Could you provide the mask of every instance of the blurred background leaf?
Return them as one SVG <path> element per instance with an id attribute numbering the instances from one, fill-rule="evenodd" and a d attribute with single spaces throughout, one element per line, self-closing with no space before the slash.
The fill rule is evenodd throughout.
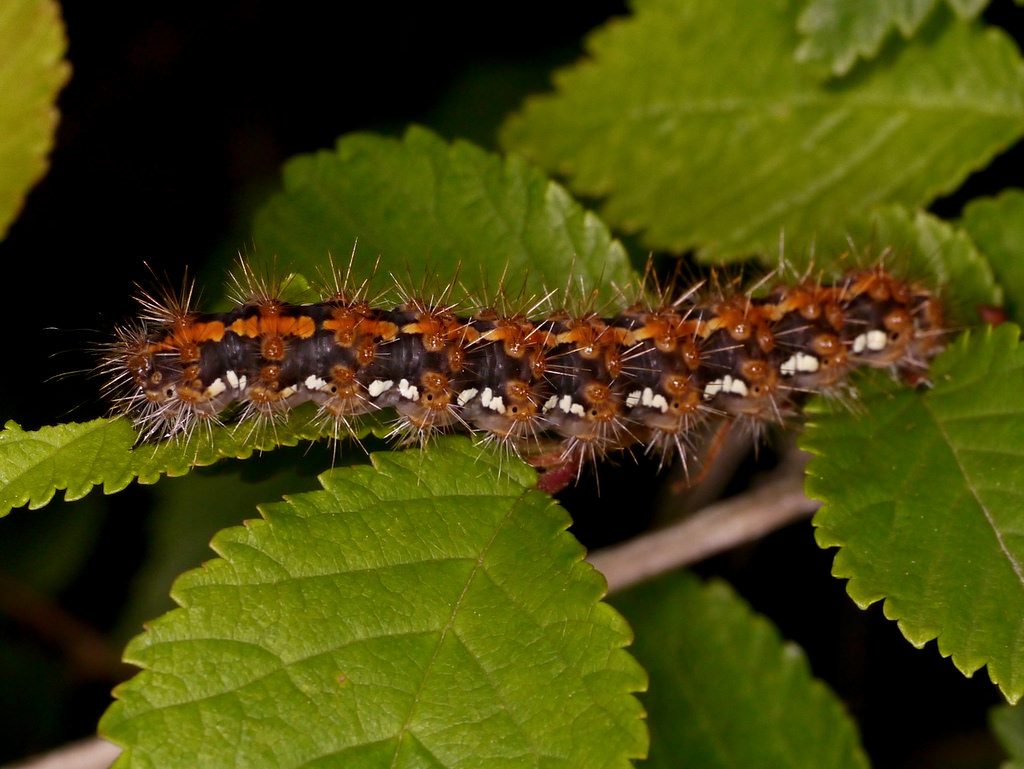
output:
<path id="1" fill-rule="evenodd" d="M 840 76 L 847 74 L 859 58 L 871 59 L 878 53 L 886 37 L 896 28 L 904 38 L 910 38 L 918 29 L 927 16 L 934 12 L 940 0 L 868 0 L 864 2 L 852 3 L 841 0 L 810 0 L 798 16 L 797 28 L 804 37 L 796 52 L 797 61 L 816 65 L 825 73 Z M 947 6 L 963 19 L 973 19 L 984 9 L 989 0 L 947 0 Z"/>
<path id="2" fill-rule="evenodd" d="M 780 232 L 802 239 L 840 229 L 844 221 L 887 202 L 919 207 L 957 188 L 968 175 L 1018 139 L 1024 131 L 1024 68 L 1014 43 L 998 29 L 941 19 L 906 44 L 869 63 L 851 79 L 825 85 L 810 80 L 793 59 L 795 3 L 789 0 L 704 2 L 677 0 L 636 0 L 633 16 L 609 23 L 587 38 L 588 57 L 555 75 L 555 92 L 533 97 L 503 127 L 502 145 L 565 177 L 575 193 L 601 198 L 600 213 L 613 228 L 638 233 L 646 247 L 677 252 L 695 248 L 705 263 L 776 252 Z"/>
<path id="3" fill-rule="evenodd" d="M 633 652 L 650 676 L 649 691 L 642 697 L 650 721 L 652 748 L 648 766 L 659 769 L 686 766 L 716 769 L 743 767 L 750 769 L 819 769 L 865 769 L 869 766 L 853 723 L 839 699 L 822 682 L 813 678 L 804 652 L 792 642 L 784 642 L 770 621 L 754 613 L 725 582 L 714 581 L 704 584 L 689 574 L 673 573 L 615 596 L 613 601 L 631 623 L 636 634 Z"/>

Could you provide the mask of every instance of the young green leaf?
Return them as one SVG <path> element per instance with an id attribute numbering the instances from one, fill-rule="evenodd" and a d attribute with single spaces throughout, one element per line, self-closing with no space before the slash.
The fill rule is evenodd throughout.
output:
<path id="1" fill-rule="evenodd" d="M 852 768 L 869 766 L 852 721 L 835 695 L 821 682 L 813 678 L 805 656 L 797 645 L 784 642 L 768 619 L 755 614 L 723 581 L 703 584 L 689 575 L 672 574 L 614 597 L 614 602 L 636 630 L 633 652 L 648 671 L 651 685 L 643 700 L 647 708 L 652 741 L 649 767 L 700 767 L 704 769 Z"/>
<path id="2" fill-rule="evenodd" d="M 536 475 L 524 465 L 483 458 L 467 439 L 452 439 L 430 455 L 417 451 L 373 455 L 373 467 L 333 470 L 320 477 L 324 488 L 262 508 L 264 519 L 220 532 L 211 544 L 221 557 L 178 579 L 172 594 L 181 607 L 157 620 L 126 649 L 126 659 L 145 670 L 115 691 L 118 698 L 101 721 L 100 733 L 126 749 L 116 766 L 232 766 L 241 763 L 266 767 L 335 766 L 532 767 L 627 767 L 646 750 L 646 731 L 634 692 L 645 688 L 646 675 L 624 650 L 632 635 L 621 617 L 600 600 L 605 588 L 601 577 L 582 561 L 583 550 L 565 530 L 570 519 L 549 497 L 530 489 Z"/>
<path id="3" fill-rule="evenodd" d="M 884 40 L 896 27 L 904 38 L 910 38 L 918 29 L 927 16 L 933 12 L 939 0 L 902 0 L 896 3 L 885 0 L 868 0 L 864 2 L 852 3 L 847 0 L 810 0 L 798 17 L 797 28 L 805 37 L 796 52 L 797 61 L 812 63 L 837 76 L 846 75 L 859 58 L 873 58 L 878 52 Z M 947 4 L 962 18 L 974 19 L 988 3 L 988 0 L 947 0 Z"/>
<path id="4" fill-rule="evenodd" d="M 105 493 L 110 494 L 121 490 L 137 478 L 140 483 L 153 484 L 163 475 L 178 476 L 186 474 L 192 467 L 209 465 L 224 458 L 246 458 L 256 452 L 268 451 L 280 445 L 290 445 L 327 436 L 345 438 L 347 434 L 335 435 L 332 427 L 310 417 L 308 408 L 292 413 L 287 420 L 253 429 L 250 425 L 201 427 L 189 435 L 158 443 L 135 445 L 138 437 L 127 418 L 106 419 L 44 427 L 36 431 L 24 431 L 15 422 L 8 422 L 0 433 L 0 517 L 22 504 L 36 509 L 48 504 L 57 490 L 65 489 L 65 499 L 74 500 L 83 497 L 96 485 L 102 485 Z M 361 421 L 353 427 L 357 437 L 367 434 L 373 424 Z"/>
<path id="5" fill-rule="evenodd" d="M 601 286 L 604 301 L 616 296 L 615 286 L 623 287 L 635 280 L 625 251 L 596 216 L 580 207 L 563 188 L 518 159 L 503 159 L 460 140 L 450 145 L 425 129 L 413 127 L 401 141 L 364 134 L 342 136 L 334 150 L 293 158 L 284 169 L 285 189 L 260 211 L 254 228 L 257 252 L 286 259 L 293 268 L 315 275 L 311 266 L 324 266 L 330 253 L 339 267 L 345 267 L 350 249 L 357 243 L 352 278 L 359 281 L 372 275 L 379 257 L 378 285 L 389 285 L 389 273 L 413 291 L 422 284 L 434 294 L 455 278 L 472 290 L 495 291 L 503 281 L 513 299 L 522 288 L 527 298 L 565 287 L 570 274 L 589 288 Z"/>
<path id="6" fill-rule="evenodd" d="M 44 174 L 48 166 L 46 156 L 51 148 L 58 117 L 55 103 L 58 94 L 70 75 L 70 67 L 63 59 L 66 43 L 59 5 L 51 0 L 6 0 L 0 15 L 0 143 L 0 240 L 6 235 L 8 227 L 20 210 L 27 192 Z"/>
<path id="7" fill-rule="evenodd" d="M 814 518 L 821 547 L 839 547 L 832 573 L 849 581 L 847 591 L 861 608 L 884 599 L 884 612 L 916 647 L 937 638 L 939 651 L 969 676 L 983 665 L 1011 703 L 1024 694 L 1024 508 L 1024 408 L 1018 386 L 1024 371 L 1024 355 L 1018 326 L 1007 324 L 972 335 L 967 333 L 933 363 L 931 375 L 936 387 L 922 396 L 906 390 L 890 395 L 881 387 L 866 395 L 872 418 L 841 412 L 813 416 L 801 444 L 816 456 L 808 466 L 808 494 L 826 503 Z"/>
<path id="8" fill-rule="evenodd" d="M 793 2 L 635 0 L 635 16 L 610 23 L 589 37 L 587 60 L 555 75 L 556 93 L 533 98 L 502 130 L 503 145 L 569 177 L 571 187 L 581 194 L 604 197 L 601 213 L 610 224 L 628 231 L 640 231 L 647 246 L 678 251 L 696 247 L 705 262 L 776 252 L 780 232 L 803 239 L 840 228 L 844 221 L 882 203 L 920 206 L 949 190 L 1024 133 L 1024 68 L 1014 43 L 1000 30 L 951 22 L 866 65 L 858 77 L 826 85 L 812 81 L 795 61 L 795 10 Z"/>
<path id="9" fill-rule="evenodd" d="M 987 259 L 1006 293 L 1006 309 L 1011 319 L 1018 323 L 1024 322 L 1024 222 L 1024 190 L 1011 189 L 994 198 L 982 198 L 974 200 L 965 207 L 961 225 L 970 235 Z"/>

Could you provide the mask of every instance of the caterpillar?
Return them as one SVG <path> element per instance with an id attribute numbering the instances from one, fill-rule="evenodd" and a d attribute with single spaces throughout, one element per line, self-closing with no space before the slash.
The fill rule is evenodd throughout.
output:
<path id="1" fill-rule="evenodd" d="M 742 421 L 753 427 L 786 421 L 812 393 L 840 394 L 849 389 L 848 374 L 860 367 L 886 368 L 909 381 L 920 381 L 945 340 L 941 302 L 922 284 L 901 280 L 881 266 L 850 270 L 841 280 L 828 284 L 809 278 L 774 288 L 761 295 L 721 288 L 709 297 L 696 288 L 652 302 L 638 302 L 610 316 L 590 311 L 506 312 L 490 307 L 465 312 L 447 300 L 427 301 L 405 293 L 389 306 L 367 297 L 366 282 L 349 291 L 346 276 L 335 276 L 335 288 L 324 300 L 306 305 L 286 302 L 277 291 L 250 284 L 235 308 L 215 314 L 192 310 L 190 290 L 179 300 L 142 293 L 140 318 L 118 329 L 104 356 L 105 386 L 117 409 L 131 417 L 143 441 L 167 439 L 204 423 L 277 419 L 301 403 L 313 401 L 321 419 L 348 428 L 353 417 L 388 408 L 397 413 L 393 436 L 414 443 L 438 431 L 471 430 L 542 467 L 552 455 L 560 466 L 577 467 L 616 451 L 640 449 L 665 461 L 677 454 L 685 461 L 695 432 L 717 420 Z"/>

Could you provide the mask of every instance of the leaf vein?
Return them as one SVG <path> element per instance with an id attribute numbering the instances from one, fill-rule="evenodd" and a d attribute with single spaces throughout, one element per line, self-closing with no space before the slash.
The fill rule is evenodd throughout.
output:
<path id="1" fill-rule="evenodd" d="M 453 628 L 459 611 L 469 591 L 477 576 L 483 569 L 484 560 L 494 545 L 504 527 L 511 519 L 517 508 L 517 505 L 510 505 L 490 539 L 483 547 L 472 570 L 468 576 L 462 591 L 452 606 L 448 619 L 442 628 L 440 637 L 425 668 L 405 721 L 400 728 L 391 764 L 392 769 L 398 766 L 400 751 L 404 735 L 411 734 L 412 721 L 418 707 L 426 682 L 430 677 L 446 638 Z"/>
<path id="2" fill-rule="evenodd" d="M 924 398 L 925 407 L 929 412 L 944 441 L 949 448 L 957 464 L 968 490 L 973 497 L 995 537 L 998 545 L 1014 572 L 1020 585 L 1024 588 L 1024 567 L 1008 547 L 990 511 L 982 498 L 979 490 L 970 475 L 960 455 L 958 448 L 947 431 L 945 425 L 932 408 L 930 403 Z"/>

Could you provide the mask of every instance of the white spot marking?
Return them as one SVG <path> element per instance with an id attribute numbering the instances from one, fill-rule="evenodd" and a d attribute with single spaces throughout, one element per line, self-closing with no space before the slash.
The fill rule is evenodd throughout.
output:
<path id="1" fill-rule="evenodd" d="M 212 398 L 216 397 L 225 391 L 227 388 L 222 379 L 218 377 L 214 382 L 209 385 L 206 389 L 205 395 Z"/>
<path id="2" fill-rule="evenodd" d="M 727 375 L 723 384 L 728 392 L 744 397 L 748 395 L 748 389 L 745 383 L 739 378 L 734 379 Z"/>
<path id="3" fill-rule="evenodd" d="M 791 376 L 799 372 L 810 373 L 817 372 L 820 366 L 819 360 L 816 357 L 799 351 L 781 364 L 781 372 L 783 376 Z"/>
<path id="4" fill-rule="evenodd" d="M 327 382 L 323 379 L 314 375 L 309 375 L 304 381 L 304 385 L 308 390 L 319 391 L 327 389 Z"/>
<path id="5" fill-rule="evenodd" d="M 880 351 L 886 348 L 888 338 L 885 332 L 877 329 L 876 330 L 872 330 L 867 333 L 867 349 L 874 351 Z"/>
<path id="6" fill-rule="evenodd" d="M 581 404 L 577 403 L 572 403 L 568 411 L 573 414 L 581 417 L 585 415 L 585 409 Z"/>
<path id="7" fill-rule="evenodd" d="M 727 375 L 721 379 L 715 380 L 706 385 L 703 398 L 708 401 L 720 392 L 738 395 L 744 398 L 748 393 L 748 389 L 744 381 L 738 378 L 734 378 L 730 375 Z"/>
<path id="8" fill-rule="evenodd" d="M 852 349 L 855 354 L 859 354 L 865 350 L 867 345 L 867 334 L 861 334 L 856 337 L 853 342 Z"/>
<path id="9" fill-rule="evenodd" d="M 489 387 L 485 387 L 480 396 L 481 405 L 486 408 L 490 408 L 490 403 L 494 395 L 492 389 Z"/>
<path id="10" fill-rule="evenodd" d="M 632 408 L 638 405 L 640 401 L 641 395 L 641 391 L 636 391 L 628 394 L 626 399 L 625 404 L 627 408 Z"/>
<path id="11" fill-rule="evenodd" d="M 809 373 L 813 373 L 818 371 L 820 367 L 820 360 L 815 356 L 802 353 L 798 353 L 797 358 L 797 369 L 802 372 Z"/>
<path id="12" fill-rule="evenodd" d="M 552 395 L 544 404 L 542 407 L 542 413 L 546 413 L 557 407 L 558 399 L 557 395 Z"/>
<path id="13" fill-rule="evenodd" d="M 669 407 L 666 399 L 662 394 L 657 394 L 650 388 L 644 388 L 643 392 L 638 392 L 640 402 L 643 406 L 661 411 L 662 413 L 666 413 Z"/>
<path id="14" fill-rule="evenodd" d="M 492 389 L 488 387 L 482 391 L 480 398 L 481 405 L 500 414 L 505 414 L 505 409 L 501 396 L 495 396 Z"/>
<path id="15" fill-rule="evenodd" d="M 239 378 L 237 374 L 232 369 L 226 372 L 225 376 L 230 387 L 235 390 L 240 389 Z"/>
<path id="16" fill-rule="evenodd" d="M 468 388 L 460 393 L 457 398 L 457 402 L 459 406 L 464 406 L 476 396 L 479 390 L 475 388 Z"/>
<path id="17" fill-rule="evenodd" d="M 410 383 L 407 379 L 404 378 L 399 381 L 399 391 L 401 396 L 411 401 L 415 401 L 418 400 L 419 394 L 418 388 Z"/>
<path id="18" fill-rule="evenodd" d="M 558 405 L 561 410 L 566 413 L 570 413 L 573 404 L 571 396 L 567 394 L 562 397 L 559 402 Z"/>
<path id="19" fill-rule="evenodd" d="M 392 388 L 393 384 L 394 384 L 392 380 L 375 380 L 370 383 L 367 389 L 369 396 L 375 398 Z"/>

